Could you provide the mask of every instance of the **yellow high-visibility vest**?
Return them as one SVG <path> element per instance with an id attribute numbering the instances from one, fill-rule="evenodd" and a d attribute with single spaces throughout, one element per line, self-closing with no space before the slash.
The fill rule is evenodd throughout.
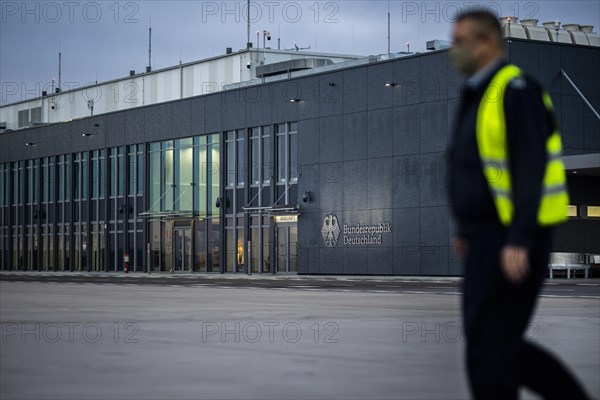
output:
<path id="1" fill-rule="evenodd" d="M 504 95 L 511 79 L 521 76 L 521 70 L 513 65 L 507 65 L 499 70 L 493 78 L 487 88 L 479 106 L 477 118 L 476 133 L 478 148 L 485 177 L 491 192 L 500 221 L 504 226 L 508 226 L 512 223 L 514 212 L 514 206 L 512 198 L 512 192 L 511 173 L 509 169 L 506 124 L 504 109 Z M 546 142 L 547 160 L 543 181 L 541 199 L 538 208 L 537 222 L 539 226 L 550 226 L 567 220 L 567 209 L 569 198 L 566 187 L 566 175 L 563 163 L 560 158 L 562 150 L 560 132 L 556 129 L 548 138 Z M 553 106 L 549 95 L 543 90 L 542 100 L 548 110 L 553 113 Z"/>

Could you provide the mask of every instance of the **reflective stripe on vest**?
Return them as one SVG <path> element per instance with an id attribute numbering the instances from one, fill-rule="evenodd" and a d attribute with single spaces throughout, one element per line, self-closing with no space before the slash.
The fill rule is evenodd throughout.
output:
<path id="1" fill-rule="evenodd" d="M 478 109 L 476 132 L 478 147 L 485 177 L 493 197 L 496 209 L 501 223 L 506 226 L 512 223 L 514 212 L 514 207 L 512 199 L 512 188 L 511 175 L 508 164 L 508 152 L 506 128 L 506 121 L 504 113 L 504 94 L 509 83 L 512 79 L 521 75 L 521 70 L 513 65 L 506 65 L 492 79 L 485 92 Z M 567 217 L 567 208 L 569 201 L 566 185 L 566 176 L 563 163 L 560 157 L 562 150 L 560 134 L 556 129 L 549 137 L 546 142 L 547 159 L 540 202 L 538 209 L 537 221 L 539 226 L 549 226 L 565 221 Z M 553 106 L 549 95 L 544 91 L 541 97 L 548 111 L 553 112 Z"/>

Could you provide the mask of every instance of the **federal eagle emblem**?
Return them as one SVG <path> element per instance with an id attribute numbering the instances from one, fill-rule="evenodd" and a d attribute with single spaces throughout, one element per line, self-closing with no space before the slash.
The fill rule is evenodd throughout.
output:
<path id="1" fill-rule="evenodd" d="M 333 247 L 336 245 L 341 231 L 339 225 L 337 218 L 335 215 L 330 214 L 330 215 L 325 216 L 322 229 L 321 231 L 324 242 L 327 247 Z"/>

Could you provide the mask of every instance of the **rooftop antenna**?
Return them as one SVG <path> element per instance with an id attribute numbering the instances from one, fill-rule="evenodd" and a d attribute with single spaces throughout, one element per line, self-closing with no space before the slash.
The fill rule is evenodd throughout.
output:
<path id="1" fill-rule="evenodd" d="M 151 15 L 150 17 L 149 36 L 149 61 L 148 66 L 146 70 L 146 72 L 151 72 L 152 68 L 151 67 L 151 36 L 152 38 L 151 32 L 152 34 L 151 25 Z"/>
<path id="2" fill-rule="evenodd" d="M 58 91 L 62 90 L 61 89 L 61 75 L 62 77 L 61 70 L 61 43 L 59 40 L 59 55 L 58 74 Z"/>
<path id="3" fill-rule="evenodd" d="M 293 50 L 295 51 L 306 50 L 311 48 L 310 45 L 306 47 L 299 47 L 296 41 L 293 48 L 285 49 L 283 50 L 288 51 Z"/>
<path id="4" fill-rule="evenodd" d="M 250 21 L 250 0 L 248 0 L 247 3 L 247 49 L 249 49 L 252 47 L 252 43 L 250 41 L 250 30 L 251 26 Z"/>
<path id="5" fill-rule="evenodd" d="M 390 54 L 390 40 L 391 34 L 390 15 L 389 4 L 390 6 L 389 0 L 388 1 L 388 6 L 387 19 L 388 27 L 387 46 L 387 53 Z"/>

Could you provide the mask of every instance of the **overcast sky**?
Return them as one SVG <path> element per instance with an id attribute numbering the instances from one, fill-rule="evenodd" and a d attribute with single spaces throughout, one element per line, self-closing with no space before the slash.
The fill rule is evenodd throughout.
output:
<path id="1" fill-rule="evenodd" d="M 54 77 L 58 82 L 58 52 L 62 51 L 62 78 L 63 88 L 127 76 L 130 69 L 142 72 L 148 63 L 148 27 L 152 25 L 152 68 L 157 69 L 223 54 L 227 46 L 236 51 L 244 48 L 247 38 L 246 15 L 246 1 L 71 1 L 2 1 L 0 27 L 0 81 L 2 85 L 0 103 L 4 104 L 38 96 L 42 90 L 50 86 Z M 453 14 L 477 5 L 484 6 L 502 16 L 514 15 L 521 19 L 536 18 L 541 22 L 558 19 L 562 22 L 593 25 L 596 33 L 600 27 L 600 1 L 502 1 L 488 2 L 466 1 L 368 1 L 364 0 L 322 1 L 251 1 L 251 40 L 256 48 L 256 31 L 268 30 L 272 38 L 267 47 L 277 48 L 280 37 L 281 48 L 310 47 L 310 51 L 365 55 L 387 53 L 387 12 L 391 13 L 391 52 L 405 51 L 409 42 L 411 51 L 425 51 L 425 42 L 434 39 L 449 39 Z"/>

